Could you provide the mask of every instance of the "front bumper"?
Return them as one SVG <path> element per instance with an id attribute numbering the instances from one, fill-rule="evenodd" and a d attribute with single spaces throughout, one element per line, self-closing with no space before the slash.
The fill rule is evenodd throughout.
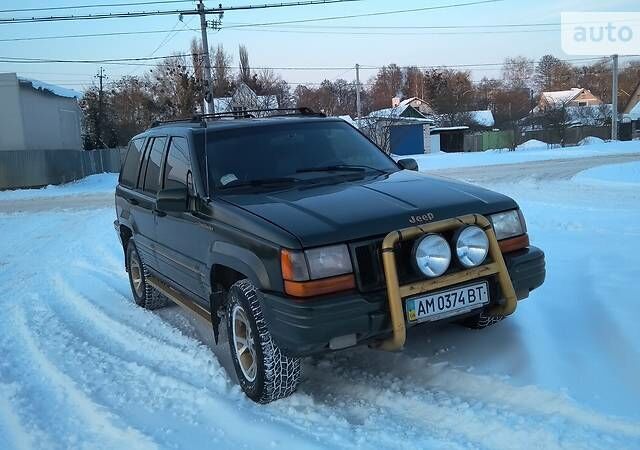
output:
<path id="1" fill-rule="evenodd" d="M 298 301 L 272 293 L 265 293 L 262 308 L 271 333 L 279 347 L 289 356 L 303 356 L 330 351 L 329 342 L 335 338 L 355 334 L 357 343 L 361 344 L 389 337 L 392 331 L 387 294 L 385 290 L 369 294 L 347 293 L 315 300 Z M 546 274 L 544 253 L 538 248 L 532 246 L 524 249 L 503 255 L 518 300 L 528 297 L 530 292 L 543 284 Z M 503 297 L 498 283 L 490 281 L 492 305 Z M 459 320 L 464 316 L 456 316 L 446 320 Z M 479 311 L 475 310 L 468 315 L 476 315 Z"/>

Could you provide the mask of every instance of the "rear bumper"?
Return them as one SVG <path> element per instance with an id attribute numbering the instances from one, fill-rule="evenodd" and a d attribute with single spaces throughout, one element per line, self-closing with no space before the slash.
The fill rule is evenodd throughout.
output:
<path id="1" fill-rule="evenodd" d="M 289 356 L 304 356 L 331 350 L 329 344 L 332 339 L 355 334 L 358 345 L 387 336 L 391 331 L 391 326 L 386 292 L 382 291 L 372 294 L 349 293 L 313 300 L 296 301 L 273 293 L 265 293 L 262 308 L 272 335 L 279 347 Z M 546 272 L 544 254 L 541 250 L 535 247 L 529 247 L 503 256 L 518 300 L 528 297 L 529 293 L 544 282 Z M 495 300 L 500 298 L 499 287 L 492 286 L 492 296 Z M 460 320 L 459 316 L 451 320 Z M 478 312 L 473 310 L 472 315 Z"/>

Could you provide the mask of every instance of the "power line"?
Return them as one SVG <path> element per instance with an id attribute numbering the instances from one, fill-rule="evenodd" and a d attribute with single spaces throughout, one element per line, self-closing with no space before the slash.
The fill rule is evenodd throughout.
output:
<path id="1" fill-rule="evenodd" d="M 194 0 L 156 0 L 154 1 L 133 2 L 123 3 L 112 3 L 104 4 L 84 5 L 49 7 L 32 8 L 12 9 L 0 10 L 0 13 L 31 12 L 40 11 L 70 10 L 109 7 L 142 6 L 160 4 L 190 3 Z"/>
<path id="2" fill-rule="evenodd" d="M 0 56 L 0 62 L 8 63 L 23 64 L 66 63 L 91 64 L 149 65 L 153 67 L 157 64 L 141 64 L 147 61 L 153 61 L 183 57 L 188 58 L 202 54 L 178 54 L 163 56 L 133 57 L 127 58 L 95 59 L 59 59 L 12 57 Z M 486 68 L 497 67 L 500 71 L 505 62 L 497 62 L 493 63 L 457 64 L 412 65 L 402 64 L 397 67 L 414 67 L 418 69 L 437 69 L 441 68 L 474 69 L 480 69 L 489 70 Z M 291 71 L 341 71 L 346 72 L 353 69 L 354 67 L 338 66 L 257 66 L 253 70 L 261 70 L 265 69 Z M 559 61 L 568 63 L 594 61 L 600 61 L 604 58 L 598 57 L 565 59 Z M 361 70 L 377 70 L 390 66 L 360 65 Z M 628 55 L 622 57 L 635 57 L 639 55 Z M 238 70 L 238 68 L 229 67 L 232 70 Z M 217 66 L 212 66 L 212 68 L 217 68 Z M 191 63 L 186 61 L 187 65 Z"/>
<path id="3" fill-rule="evenodd" d="M 539 29 L 525 30 L 521 29 L 507 30 L 485 31 L 478 30 L 474 31 L 429 32 L 365 32 L 333 31 L 316 31 L 294 30 L 281 30 L 258 28 L 247 28 L 241 29 L 232 29 L 232 31 L 247 31 L 279 33 L 300 34 L 338 35 L 359 36 L 416 36 L 439 35 L 465 35 L 496 34 L 509 34 L 530 33 L 553 32 L 559 32 L 561 28 L 553 29 Z"/>
<path id="4" fill-rule="evenodd" d="M 70 38 L 104 37 L 113 36 L 141 35 L 146 34 L 162 34 L 173 31 L 166 29 L 161 30 L 135 31 L 95 33 L 64 35 L 46 36 L 35 36 L 15 38 L 10 38 L 0 39 L 0 42 L 32 41 L 37 40 L 63 39 Z M 174 31 L 177 32 L 200 31 L 199 29 L 191 28 L 186 28 Z"/>
<path id="5" fill-rule="evenodd" d="M 480 0 L 470 2 L 426 7 L 410 9 L 376 12 L 327 17 L 273 22 L 249 24 L 241 24 L 225 27 L 225 29 L 238 28 L 243 28 L 257 26 L 267 26 L 314 22 L 356 18 L 369 17 L 388 15 L 436 10 L 461 7 L 478 5 L 502 2 L 506 0 Z"/>
<path id="6" fill-rule="evenodd" d="M 11 18 L 0 19 L 0 24 L 34 23 L 64 21 L 93 20 L 128 18 L 139 18 L 143 17 L 156 16 L 198 14 L 198 10 L 165 10 L 161 11 L 143 11 L 116 13 L 109 13 L 63 16 L 37 17 Z M 358 2 L 363 0 L 308 0 L 295 2 L 255 5 L 250 5 L 210 8 L 205 11 L 208 13 L 222 13 L 227 11 L 256 10 L 286 7 L 319 5 L 352 2 Z M 504 0 L 483 0 L 486 2 L 503 1 Z"/>

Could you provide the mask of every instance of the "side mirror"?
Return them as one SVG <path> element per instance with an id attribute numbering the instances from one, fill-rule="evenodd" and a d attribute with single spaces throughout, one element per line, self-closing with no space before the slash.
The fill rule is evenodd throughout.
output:
<path id="1" fill-rule="evenodd" d="M 157 195 L 156 204 L 156 209 L 165 212 L 184 212 L 188 210 L 188 189 L 186 188 L 167 189 L 159 191 Z"/>
<path id="2" fill-rule="evenodd" d="M 418 164 L 416 160 L 412 158 L 404 158 L 406 159 L 401 159 L 397 161 L 397 163 L 402 169 L 407 170 L 418 171 Z"/>

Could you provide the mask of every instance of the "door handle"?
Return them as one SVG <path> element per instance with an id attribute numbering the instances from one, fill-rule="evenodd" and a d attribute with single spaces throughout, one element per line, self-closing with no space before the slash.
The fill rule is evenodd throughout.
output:
<path id="1" fill-rule="evenodd" d="M 133 198 L 128 198 L 127 201 L 132 205 L 139 205 L 139 201 L 137 199 Z"/>

